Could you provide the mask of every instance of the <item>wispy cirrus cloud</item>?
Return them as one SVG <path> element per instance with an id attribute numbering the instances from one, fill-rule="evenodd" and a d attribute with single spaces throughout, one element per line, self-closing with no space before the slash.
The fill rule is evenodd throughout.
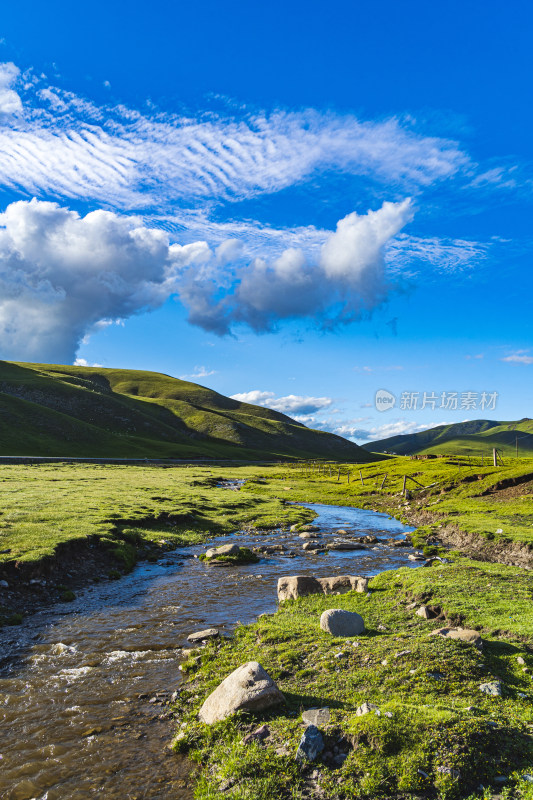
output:
<path id="1" fill-rule="evenodd" d="M 339 171 L 395 185 L 407 193 L 452 176 L 469 165 L 469 157 L 454 140 L 421 135 L 397 118 L 364 122 L 355 117 L 310 109 L 299 111 L 246 112 L 237 117 L 213 113 L 192 117 L 153 110 L 142 112 L 119 105 L 100 107 L 79 96 L 50 85 L 30 72 L 20 77 L 16 67 L 6 64 L 0 74 L 0 96 L 11 110 L 25 111 L 10 118 L 0 129 L 0 182 L 29 194 L 88 199 L 129 208 L 170 208 L 174 202 L 198 205 L 220 201 L 240 200 L 280 191 L 312 177 L 318 171 Z"/>
<path id="2" fill-rule="evenodd" d="M 196 366 L 191 374 L 180 375 L 181 380 L 193 380 L 200 379 L 211 376 L 217 373 L 217 370 L 211 370 L 203 366 Z"/>
<path id="3" fill-rule="evenodd" d="M 500 359 L 504 362 L 525 365 L 529 365 L 533 364 L 533 355 L 530 354 L 530 350 L 518 350 Z"/>

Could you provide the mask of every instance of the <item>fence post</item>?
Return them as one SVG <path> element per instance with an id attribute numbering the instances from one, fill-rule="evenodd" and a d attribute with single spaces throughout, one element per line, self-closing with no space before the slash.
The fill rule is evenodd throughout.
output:
<path id="1" fill-rule="evenodd" d="M 359 470 L 360 475 L 361 485 L 364 486 L 364 482 L 362 474 L 362 470 Z"/>

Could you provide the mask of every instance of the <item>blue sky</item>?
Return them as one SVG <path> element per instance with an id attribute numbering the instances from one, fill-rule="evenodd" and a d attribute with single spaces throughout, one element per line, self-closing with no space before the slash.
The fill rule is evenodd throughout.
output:
<path id="1" fill-rule="evenodd" d="M 3 9 L 0 33 L 0 357 L 15 360 L 95 364 L 162 371 L 289 413 L 310 425 L 342 433 L 359 442 L 447 422 L 476 418 L 513 419 L 533 415 L 533 343 L 531 337 L 531 217 L 533 204 L 532 65 L 533 10 L 530 3 L 462 2 L 269 2 L 128 3 L 94 1 L 89 8 L 56 1 Z M 373 398 L 379 389 L 395 394 L 395 407 L 379 412 Z M 482 393 L 495 397 L 487 408 Z"/>

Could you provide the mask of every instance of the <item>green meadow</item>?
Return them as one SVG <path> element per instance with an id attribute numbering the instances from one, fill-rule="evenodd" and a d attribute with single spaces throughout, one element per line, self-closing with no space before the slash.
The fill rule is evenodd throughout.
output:
<path id="1" fill-rule="evenodd" d="M 385 572 L 370 581 L 370 596 L 352 593 L 335 597 L 312 596 L 285 602 L 275 615 L 260 618 L 254 625 L 239 627 L 231 641 L 221 641 L 193 651 L 185 665 L 189 680 L 176 706 L 177 724 L 176 748 L 187 753 L 200 767 L 195 796 L 204 800 L 221 796 L 242 800 L 278 798 L 388 798 L 533 797 L 532 786 L 527 777 L 533 766 L 533 714 L 531 676 L 533 665 L 533 630 L 532 587 L 529 574 L 518 568 L 475 562 L 457 557 L 452 564 Z M 241 713 L 209 727 L 198 722 L 197 713 L 203 701 L 228 673 L 249 660 L 258 660 L 282 690 L 286 703 L 268 712 L 254 715 Z M 340 767 L 319 761 L 299 768 L 294 759 L 304 728 L 301 712 L 312 707 L 329 707 L 332 720 L 321 728 L 328 750 L 336 746 L 348 757 Z M 413 609 L 422 603 L 441 604 L 444 615 L 480 631 L 484 642 L 481 653 L 474 645 L 428 634 L 445 623 L 420 619 Z M 334 638 L 319 629 L 320 613 L 333 606 L 362 614 L 367 632 L 350 640 Z M 270 733 L 264 744 L 243 744 L 244 736 L 266 722 Z M 498 680 L 503 683 L 502 697 L 489 697 L 479 689 L 482 684 Z M 358 716 L 356 711 L 364 702 L 376 705 L 381 713 Z"/>
<path id="2" fill-rule="evenodd" d="M 3 465 L 0 469 L 0 569 L 15 564 L 32 569 L 60 557 L 64 545 L 85 547 L 89 543 L 110 558 L 120 576 L 142 558 L 155 559 L 164 550 L 240 529 L 273 529 L 311 520 L 313 513 L 292 503 L 304 501 L 365 507 L 386 512 L 417 526 L 413 540 L 427 554 L 444 553 L 451 563 L 435 562 L 430 568 L 393 570 L 371 579 L 369 595 L 351 593 L 336 597 L 308 597 L 284 603 L 277 613 L 236 629 L 234 637 L 193 650 L 184 665 L 185 685 L 176 706 L 176 746 L 197 764 L 195 796 L 201 800 L 224 796 L 235 800 L 385 798 L 502 798 L 533 799 L 533 785 L 527 776 L 533 773 L 533 582 L 529 570 L 488 560 L 478 561 L 443 548 L 438 539 L 449 526 L 487 547 L 518 548 L 529 558 L 533 539 L 533 459 L 509 459 L 497 467 L 458 457 L 422 461 L 398 457 L 362 465 L 310 461 L 264 466 L 154 466 L 69 464 Z M 239 714 L 213 726 L 199 724 L 196 712 L 205 698 L 234 668 L 249 660 L 259 660 L 284 692 L 286 704 L 259 716 Z M 328 747 L 343 754 L 342 766 L 320 761 L 301 768 L 294 757 L 303 729 L 302 710 L 328 705 L 332 717 L 322 731 Z M 335 639 L 319 629 L 320 612 L 333 606 L 359 612 L 365 621 L 366 632 L 352 640 Z M 445 623 L 477 629 L 485 642 L 481 652 L 473 645 L 428 634 Z M 265 743 L 242 744 L 244 736 L 265 722 L 270 730 Z M 439 609 L 439 620 L 425 620 L 414 613 L 421 603 Z M 479 685 L 498 680 L 502 686 L 502 697 L 485 696 Z M 237 493 L 218 485 L 229 478 L 246 481 Z M 375 704 L 381 712 L 357 716 L 356 709 L 365 702 Z"/>

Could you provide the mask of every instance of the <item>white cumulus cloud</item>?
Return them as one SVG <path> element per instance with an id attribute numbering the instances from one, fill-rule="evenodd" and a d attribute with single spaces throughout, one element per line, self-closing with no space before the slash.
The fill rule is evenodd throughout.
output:
<path id="1" fill-rule="evenodd" d="M 73 362 L 79 341 L 95 326 L 113 318 L 125 318 L 140 311 L 158 307 L 174 289 L 177 268 L 164 231 L 146 228 L 134 218 L 121 217 L 111 212 L 98 210 L 81 217 L 75 212 L 54 203 L 33 200 L 12 203 L 0 216 L 0 349 L 4 357 L 16 359 Z"/>
<path id="2" fill-rule="evenodd" d="M 330 407 L 333 403 L 333 399 L 328 397 L 321 397 L 290 395 L 280 397 L 276 397 L 275 393 L 270 391 L 253 390 L 235 394 L 230 397 L 241 402 L 264 406 L 291 416 L 298 415 L 307 416 L 321 411 Z"/>
<path id="3" fill-rule="evenodd" d="M 20 71 L 16 65 L 10 62 L 0 63 L 0 120 L 3 115 L 7 116 L 21 113 L 22 109 L 22 102 L 20 96 L 13 88 L 19 76 Z"/>

